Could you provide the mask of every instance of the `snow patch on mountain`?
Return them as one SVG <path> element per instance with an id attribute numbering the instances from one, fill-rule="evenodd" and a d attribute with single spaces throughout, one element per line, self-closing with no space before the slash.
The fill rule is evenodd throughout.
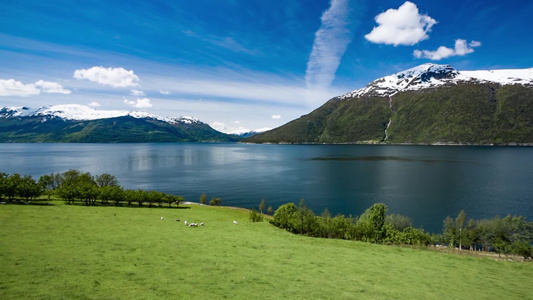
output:
<path id="1" fill-rule="evenodd" d="M 459 71 L 448 65 L 442 65 L 427 63 L 395 74 L 383 77 L 373 81 L 365 87 L 342 95 L 340 99 L 357 98 L 365 95 L 372 96 L 388 96 L 398 92 L 423 89 L 442 86 L 446 84 L 456 84 L 460 82 L 492 82 L 502 84 L 514 84 L 533 85 L 533 68 L 523 69 L 488 70 L 470 71 Z"/>
<path id="2" fill-rule="evenodd" d="M 58 105 L 46 106 L 35 109 L 24 107 L 5 107 L 0 110 L 0 117 L 34 117 L 59 118 L 69 120 L 93 120 L 129 116 L 136 118 L 145 118 L 154 119 L 173 124 L 178 123 L 193 124 L 202 122 L 195 118 L 186 116 L 183 117 L 173 118 L 159 116 L 145 112 L 138 111 L 116 110 L 97 110 L 88 106 L 76 104 L 67 104 L 65 105 Z"/>

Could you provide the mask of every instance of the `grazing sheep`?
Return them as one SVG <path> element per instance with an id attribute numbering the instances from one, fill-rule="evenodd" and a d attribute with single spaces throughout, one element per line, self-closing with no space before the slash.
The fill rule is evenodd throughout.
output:
<path id="1" fill-rule="evenodd" d="M 200 226 L 204 226 L 204 222 L 202 222 L 201 221 Z"/>
<path id="2" fill-rule="evenodd" d="M 190 222 L 189 227 L 198 227 L 198 224 L 196 223 L 191 223 Z"/>
<path id="3" fill-rule="evenodd" d="M 161 220 L 165 219 L 163 218 L 165 217 L 161 217 Z"/>
<path id="4" fill-rule="evenodd" d="M 184 223 L 187 227 L 188 224 L 188 221 L 186 220 L 185 219 Z"/>
<path id="5" fill-rule="evenodd" d="M 238 222 L 234 220 L 233 222 L 236 226 L 238 223 Z"/>
<path id="6" fill-rule="evenodd" d="M 176 219 L 177 222 L 181 222 L 180 221 L 179 217 L 178 219 Z"/>

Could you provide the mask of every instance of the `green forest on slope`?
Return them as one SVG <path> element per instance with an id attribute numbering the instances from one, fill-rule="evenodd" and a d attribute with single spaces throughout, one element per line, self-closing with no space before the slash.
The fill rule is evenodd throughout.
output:
<path id="1" fill-rule="evenodd" d="M 0 142 L 45 142 L 52 143 L 56 142 L 73 143 L 115 143 L 138 142 L 194 142 L 217 141 L 239 141 L 238 137 L 225 134 L 215 130 L 203 123 L 180 123 L 172 124 L 152 119 L 137 118 L 125 116 L 113 118 L 81 121 L 53 118 L 44 120 L 40 117 L 22 118 L 0 118 Z"/>
<path id="2" fill-rule="evenodd" d="M 523 144 L 533 143 L 533 88 L 520 85 L 502 85 L 485 83 L 466 83 L 416 91 L 401 92 L 392 97 L 392 107 L 389 108 L 389 97 L 360 97 L 341 100 L 335 97 L 311 113 L 278 128 L 244 140 L 244 142 L 259 143 L 415 143 L 510 144 L 514 143 Z"/>

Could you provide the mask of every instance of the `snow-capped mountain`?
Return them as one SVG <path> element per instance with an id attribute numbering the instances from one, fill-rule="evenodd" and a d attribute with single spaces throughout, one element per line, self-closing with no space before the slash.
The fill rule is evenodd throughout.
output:
<path id="1" fill-rule="evenodd" d="M 275 129 L 245 139 L 244 142 L 259 143 L 410 143 L 419 144 L 508 144 L 533 145 L 533 68 L 521 69 L 466 71 L 459 71 L 448 65 L 425 64 L 374 80 L 365 87 L 331 99 L 314 111 Z"/>
<path id="2" fill-rule="evenodd" d="M 136 118 L 142 118 L 153 119 L 172 124 L 179 123 L 191 124 L 196 123 L 202 123 L 201 121 L 195 118 L 186 116 L 175 118 L 171 118 L 154 115 L 146 112 L 137 111 L 115 110 L 97 110 L 88 106 L 76 104 L 66 104 L 64 105 L 60 105 L 44 106 L 36 109 L 32 109 L 27 107 L 5 107 L 0 110 L 0 117 L 34 117 L 55 118 L 59 118 L 67 120 L 93 120 L 113 118 L 126 116 L 130 116 Z"/>
<path id="3" fill-rule="evenodd" d="M 417 90 L 461 83 L 468 82 L 478 82 L 476 83 L 488 82 L 497 83 L 503 85 L 514 84 L 529 85 L 533 85 L 533 68 L 521 69 L 488 70 L 470 71 L 459 71 L 448 65 L 443 65 L 428 63 L 400 72 L 374 80 L 365 87 L 342 95 L 341 99 L 360 97 L 365 95 L 372 96 L 391 96 L 398 92 L 404 91 Z"/>
<path id="4" fill-rule="evenodd" d="M 190 142 L 237 141 L 241 138 L 219 132 L 195 118 L 189 117 L 170 118 L 137 111 L 113 110 L 96 110 L 87 106 L 74 104 L 49 106 L 33 109 L 25 107 L 8 107 L 0 108 L 0 142 L 51 142 L 117 143 L 162 142 Z"/>

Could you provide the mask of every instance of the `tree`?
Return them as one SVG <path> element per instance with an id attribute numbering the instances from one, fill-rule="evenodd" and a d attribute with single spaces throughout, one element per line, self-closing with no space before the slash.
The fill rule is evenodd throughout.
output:
<path id="1" fill-rule="evenodd" d="M 443 227 L 443 234 L 444 232 L 445 241 L 452 247 L 454 247 L 456 239 L 456 226 L 454 220 L 454 219 L 449 216 L 446 216 L 448 217 L 444 220 Z"/>
<path id="2" fill-rule="evenodd" d="M 382 203 L 378 203 L 373 205 L 363 213 L 357 222 L 356 225 L 358 233 L 361 239 L 367 241 L 375 243 L 380 243 L 384 239 L 386 231 L 384 230 L 385 220 L 386 213 L 388 209 L 386 205 Z"/>
<path id="3" fill-rule="evenodd" d="M 464 210 L 461 210 L 455 221 L 456 227 L 458 231 L 459 249 L 460 250 L 462 250 L 462 246 L 463 236 L 462 238 L 463 229 L 465 225 L 466 217 L 466 212 L 465 214 Z"/>
<path id="4" fill-rule="evenodd" d="M 5 194 L 6 188 L 7 190 L 7 182 L 8 174 L 1 172 L 0 173 L 0 199 L 2 199 Z"/>
<path id="5" fill-rule="evenodd" d="M 26 175 L 20 180 L 16 188 L 17 194 L 19 196 L 23 198 L 26 198 L 26 201 L 30 201 L 29 200 L 39 196 L 42 194 L 42 186 L 35 181 L 32 177 L 33 176 Z"/>
<path id="6" fill-rule="evenodd" d="M 263 216 L 263 215 L 257 212 L 255 208 L 253 208 L 250 210 L 249 217 L 250 222 L 262 222 L 264 217 Z"/>
<path id="7" fill-rule="evenodd" d="M 294 231 L 293 224 L 293 220 L 295 216 L 298 212 L 297 206 L 293 203 L 288 203 L 279 207 L 275 212 L 271 223 L 278 227 L 282 229 L 286 229 L 290 231 Z"/>
<path id="8" fill-rule="evenodd" d="M 261 201 L 259 205 L 259 209 L 262 215 L 266 207 L 265 200 L 263 199 L 261 199 Z"/>
<path id="9" fill-rule="evenodd" d="M 213 206 L 220 206 L 222 202 L 221 198 L 219 198 L 213 197 L 211 201 L 210 200 L 210 205 Z"/>
<path id="10" fill-rule="evenodd" d="M 412 227 L 412 221 L 409 217 L 403 216 L 399 214 L 389 214 L 391 215 L 386 215 L 385 222 L 387 224 L 391 224 L 393 228 L 399 231 L 402 231 L 407 228 Z"/>
<path id="11" fill-rule="evenodd" d="M 11 175 L 6 179 L 5 186 L 4 194 L 7 198 L 8 196 L 9 201 L 13 201 L 18 191 L 18 186 L 21 184 L 22 178 L 20 174 L 14 173 L 16 174 Z"/>
<path id="12" fill-rule="evenodd" d="M 120 184 L 119 183 L 116 177 L 112 175 L 105 173 L 100 175 L 95 176 L 95 181 L 99 188 L 100 187 L 113 186 L 117 186 Z"/>
<path id="13" fill-rule="evenodd" d="M 273 210 L 272 206 L 269 206 L 267 210 L 267 212 L 270 216 L 271 215 L 273 214 Z"/>
<path id="14" fill-rule="evenodd" d="M 207 200 L 207 195 L 204 193 L 202 193 L 200 199 L 200 203 L 205 205 Z"/>

